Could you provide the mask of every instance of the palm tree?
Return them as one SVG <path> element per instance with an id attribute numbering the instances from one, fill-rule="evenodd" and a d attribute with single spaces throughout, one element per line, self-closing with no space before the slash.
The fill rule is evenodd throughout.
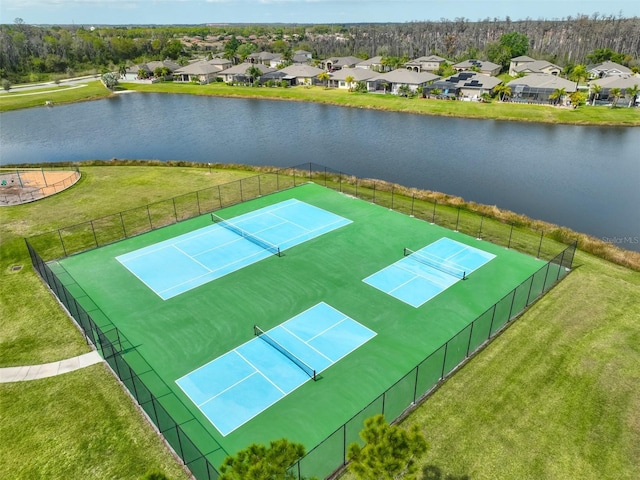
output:
<path id="1" fill-rule="evenodd" d="M 498 94 L 498 97 L 500 101 L 504 101 L 506 97 L 510 97 L 512 92 L 510 87 L 504 84 L 499 84 L 494 88 L 494 92 Z"/>
<path id="2" fill-rule="evenodd" d="M 330 77 L 328 73 L 329 72 L 324 71 L 317 75 L 317 78 L 322 81 L 325 85 L 325 88 L 328 88 L 328 81 Z"/>
<path id="3" fill-rule="evenodd" d="M 594 106 L 596 101 L 599 97 L 599 95 L 602 89 L 602 86 L 597 84 L 592 84 L 591 87 L 591 91 L 593 96 L 592 101 L 592 105 Z"/>
<path id="4" fill-rule="evenodd" d="M 636 100 L 639 93 L 640 93 L 640 89 L 637 83 L 635 85 L 626 89 L 626 95 L 631 97 L 630 98 L 628 106 L 630 108 L 635 105 Z"/>
<path id="5" fill-rule="evenodd" d="M 350 75 L 345 78 L 345 82 L 347 83 L 349 92 L 351 92 L 353 89 L 353 84 L 354 80 L 355 80 L 353 76 Z"/>
<path id="6" fill-rule="evenodd" d="M 617 104 L 618 99 L 621 97 L 622 93 L 620 88 L 611 88 L 609 92 L 609 97 L 612 98 L 611 108 L 615 108 Z"/>
<path id="7" fill-rule="evenodd" d="M 399 96 L 401 96 L 410 97 L 412 93 L 411 89 L 408 84 L 403 84 L 398 87 L 398 92 Z"/>
<path id="8" fill-rule="evenodd" d="M 553 104 L 556 105 L 560 103 L 566 94 L 566 89 L 564 88 L 556 88 L 550 95 L 548 99 L 553 100 Z"/>

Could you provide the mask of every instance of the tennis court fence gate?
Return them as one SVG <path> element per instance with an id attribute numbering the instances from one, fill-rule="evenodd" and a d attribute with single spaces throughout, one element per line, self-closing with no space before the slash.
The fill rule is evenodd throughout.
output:
<path id="1" fill-rule="evenodd" d="M 311 181 L 353 196 L 459 231 L 543 258 L 550 258 L 541 268 L 430 355 L 293 465 L 289 471 L 297 478 L 328 477 L 346 465 L 348 446 L 354 442 L 362 443 L 359 434 L 365 419 L 380 413 L 392 422 L 403 418 L 463 364 L 504 329 L 532 303 L 543 295 L 570 272 L 577 244 L 564 245 L 540 232 L 491 218 L 460 207 L 424 200 L 419 193 L 384 182 L 362 179 L 313 164 L 260 173 L 255 176 L 191 193 L 28 238 L 25 242 L 34 268 L 83 332 L 87 342 L 95 347 L 170 446 L 196 478 L 216 480 L 220 473 L 207 457 L 222 448 L 212 436 L 205 453 L 191 438 L 189 422 L 177 422 L 160 402 L 142 378 L 123 356 L 125 345 L 134 349 L 110 321 L 96 322 L 78 300 L 81 294 L 75 289 L 75 296 L 61 281 L 49 262 L 137 235 L 271 193 L 284 190 Z M 560 245 L 564 248 L 558 253 L 548 255 L 549 250 L 557 252 Z"/>

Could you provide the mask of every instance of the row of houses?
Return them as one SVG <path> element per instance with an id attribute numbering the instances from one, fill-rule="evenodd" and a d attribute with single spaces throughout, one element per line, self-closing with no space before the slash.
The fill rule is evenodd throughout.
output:
<path id="1" fill-rule="evenodd" d="M 264 52 L 250 54 L 242 64 L 234 65 L 230 59 L 218 58 L 195 61 L 183 67 L 169 61 L 153 62 L 129 69 L 121 76 L 126 80 L 135 80 L 143 69 L 145 79 L 160 66 L 170 70 L 174 82 L 182 82 L 206 84 L 218 81 L 230 83 L 251 83 L 257 80 L 262 84 L 270 82 L 294 86 L 301 85 L 323 85 L 329 88 L 352 89 L 365 83 L 367 92 L 399 94 L 408 90 L 414 92 L 421 91 L 426 96 L 436 91 L 445 97 L 471 101 L 479 100 L 486 94 L 491 94 L 502 81 L 496 77 L 502 67 L 490 62 L 472 59 L 452 65 L 458 73 L 442 79 L 435 73 L 447 59 L 434 55 L 420 57 L 406 63 L 404 68 L 393 69 L 383 61 L 383 57 L 375 57 L 365 60 L 355 57 L 334 57 L 318 62 L 317 66 L 311 65 L 311 52 L 296 51 L 291 65 L 280 69 L 285 59 L 279 54 Z M 517 102 L 538 103 L 548 103 L 550 94 L 561 89 L 568 95 L 579 89 L 578 84 L 560 77 L 561 67 L 546 61 L 536 60 L 526 56 L 512 58 L 509 73 L 517 78 L 507 83 L 511 91 L 510 99 Z M 599 85 L 598 101 L 607 102 L 611 89 L 618 88 L 624 90 L 640 83 L 640 78 L 625 67 L 610 61 L 589 67 L 590 84 Z"/>

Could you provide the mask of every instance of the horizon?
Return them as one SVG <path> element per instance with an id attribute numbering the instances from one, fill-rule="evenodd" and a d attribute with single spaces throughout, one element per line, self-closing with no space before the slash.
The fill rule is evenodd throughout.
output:
<path id="1" fill-rule="evenodd" d="M 605 3 L 592 0 L 544 0 L 531 4 L 513 0 L 463 0 L 453 3 L 418 0 L 1 0 L 0 5 L 0 24 L 12 24 L 19 18 L 27 25 L 125 26 L 144 25 L 151 26 L 188 25 L 255 25 L 382 24 L 454 21 L 461 19 L 470 22 L 493 20 L 518 22 L 525 21 L 558 21 L 581 17 L 609 17 L 630 19 L 640 17 L 640 2 L 629 0 L 618 0 Z"/>

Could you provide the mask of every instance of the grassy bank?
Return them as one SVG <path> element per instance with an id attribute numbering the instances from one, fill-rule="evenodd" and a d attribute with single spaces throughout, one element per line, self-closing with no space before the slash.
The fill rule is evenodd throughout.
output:
<path id="1" fill-rule="evenodd" d="M 445 475 L 474 478 L 637 478 L 640 474 L 640 391 L 640 274 L 579 250 L 573 272 L 556 289 L 526 312 L 513 326 L 445 384 L 406 421 L 420 423 L 433 447 L 421 462 Z M 0 385 L 3 419 L 0 430 L 3 439 L 17 438 L 3 443 L 0 476 L 7 478 L 50 478 L 137 478 L 150 468 L 162 468 L 174 478 L 181 478 L 181 473 L 112 377 L 100 365 L 43 381 Z M 74 187 L 44 200 L 2 209 L 3 231 L 0 242 L 1 303 L 3 307 L 1 344 L 2 366 L 48 362 L 88 350 L 84 341 L 32 270 L 22 238 L 251 175 L 252 171 L 182 166 L 103 166 L 81 165 L 82 178 Z M 23 265 L 24 269 L 14 273 L 12 265 Z"/>
<path id="2" fill-rule="evenodd" d="M 17 90 L 13 92 L 4 93 L 0 95 L 0 112 L 40 106 L 45 106 L 45 102 L 52 102 L 53 106 L 62 104 L 101 99 L 114 94 L 99 81 L 93 81 L 77 87 L 68 85 L 54 86 L 56 85 L 29 90 Z"/>
<path id="3" fill-rule="evenodd" d="M 617 108 L 584 106 L 574 110 L 543 105 L 505 103 L 494 101 L 490 103 L 446 101 L 431 99 L 414 98 L 410 99 L 393 95 L 364 94 L 337 89 L 326 89 L 322 87 L 258 88 L 227 85 L 223 83 L 214 83 L 206 85 L 184 84 L 166 82 L 154 84 L 123 83 L 117 88 L 117 92 L 129 91 L 184 94 L 313 102 L 355 108 L 362 108 L 451 117 L 581 125 L 640 126 L 640 108 Z M 37 95 L 28 96 L 21 92 L 0 95 L 0 112 L 16 109 L 43 105 L 48 100 L 58 103 L 65 103 L 106 97 L 112 94 L 99 82 L 91 82 L 86 89 L 66 89 L 52 93 L 50 88 Z"/>

